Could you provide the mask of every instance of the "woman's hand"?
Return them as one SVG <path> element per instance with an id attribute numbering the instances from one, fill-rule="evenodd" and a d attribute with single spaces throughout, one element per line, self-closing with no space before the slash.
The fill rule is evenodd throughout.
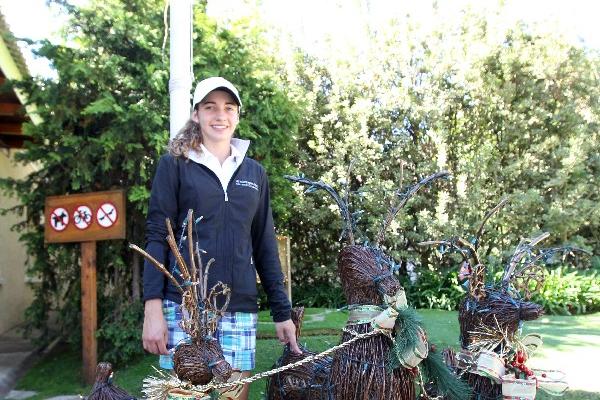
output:
<path id="1" fill-rule="evenodd" d="M 166 347 L 167 343 L 167 334 L 168 334 L 166 322 L 162 310 L 162 299 L 152 299 L 145 302 L 144 318 L 142 339 L 144 349 L 153 354 L 169 355 L 168 351 Z"/>
<path id="2" fill-rule="evenodd" d="M 289 344 L 292 352 L 297 354 L 301 354 L 302 352 L 298 346 L 296 340 L 296 330 L 294 325 L 291 319 L 281 322 L 276 322 L 275 325 L 276 333 L 280 343 L 285 344 Z"/>

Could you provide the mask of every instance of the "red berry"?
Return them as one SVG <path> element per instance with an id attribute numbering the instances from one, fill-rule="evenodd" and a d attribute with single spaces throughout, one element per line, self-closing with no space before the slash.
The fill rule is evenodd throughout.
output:
<path id="1" fill-rule="evenodd" d="M 546 373 L 542 373 L 542 377 L 546 378 L 547 377 Z"/>

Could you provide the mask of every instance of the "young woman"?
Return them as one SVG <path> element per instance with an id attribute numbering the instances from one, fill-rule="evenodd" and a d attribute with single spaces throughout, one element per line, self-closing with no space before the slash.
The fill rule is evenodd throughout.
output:
<path id="1" fill-rule="evenodd" d="M 284 289 L 273 225 L 268 182 L 264 168 L 257 162 L 245 156 L 250 141 L 232 138 L 239 121 L 242 103 L 237 90 L 230 82 L 219 76 L 202 80 L 195 88 L 192 117 L 169 145 L 168 154 L 161 156 L 153 182 L 147 219 L 146 250 L 166 266 L 174 266 L 174 258 L 165 239 L 167 235 L 165 219 L 169 217 L 178 239 L 189 208 L 194 210 L 195 217 L 203 216 L 196 229 L 199 246 L 206 251 L 204 263 L 211 258 L 216 259 L 209 274 L 209 288 L 220 280 L 233 290 L 226 315 L 220 319 L 217 334 L 227 361 L 248 376 L 254 367 L 257 302 L 256 271 L 266 292 L 280 343 L 289 343 L 293 351 L 300 353 L 295 338 L 295 328 L 290 318 L 290 304 Z M 160 355 L 160 363 L 163 368 L 173 369 L 169 350 L 185 337 L 178 323 L 181 319 L 181 296 L 169 280 L 146 261 L 144 272 L 144 290 L 145 314 L 142 339 L 145 350 Z M 248 388 L 247 384 L 240 399 L 247 399 Z"/>

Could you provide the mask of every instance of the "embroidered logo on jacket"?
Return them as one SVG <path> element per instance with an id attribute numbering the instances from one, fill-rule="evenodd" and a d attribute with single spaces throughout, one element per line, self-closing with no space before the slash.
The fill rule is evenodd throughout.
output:
<path id="1" fill-rule="evenodd" d="M 257 184 L 253 182 L 244 180 L 237 180 L 236 178 L 235 183 L 235 185 L 238 186 L 251 188 L 257 191 L 259 191 L 259 188 Z"/>

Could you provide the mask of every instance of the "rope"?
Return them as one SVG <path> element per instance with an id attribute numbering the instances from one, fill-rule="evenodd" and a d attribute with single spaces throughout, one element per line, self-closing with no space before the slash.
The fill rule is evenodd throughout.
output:
<path id="1" fill-rule="evenodd" d="M 214 389 L 219 389 L 228 387 L 237 384 L 241 384 L 250 383 L 257 380 L 294 368 L 324 357 L 353 343 L 358 340 L 370 337 L 375 335 L 381 333 L 381 329 L 375 329 L 375 330 L 358 335 L 347 341 L 331 348 L 323 352 L 306 358 L 297 362 L 280 367 L 276 369 L 257 374 L 251 377 L 237 381 L 220 384 L 214 386 Z M 202 391 L 212 386 L 211 384 L 200 387 Z"/>
<path id="2" fill-rule="evenodd" d="M 362 334 L 358 334 L 349 340 L 322 352 L 293 363 L 268 371 L 263 372 L 244 379 L 218 384 L 209 384 L 201 386 L 192 386 L 191 390 L 206 393 L 212 390 L 225 388 L 236 385 L 240 385 L 248 383 L 277 374 L 286 370 L 294 368 L 324 357 L 336 351 L 348 346 L 356 341 L 383 333 L 383 329 L 375 329 L 373 330 Z"/>

